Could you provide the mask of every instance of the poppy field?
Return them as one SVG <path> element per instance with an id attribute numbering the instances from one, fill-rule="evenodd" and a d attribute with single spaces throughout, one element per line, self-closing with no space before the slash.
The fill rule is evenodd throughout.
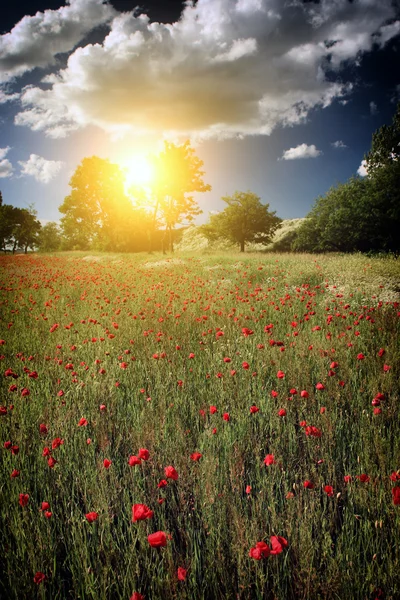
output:
<path id="1" fill-rule="evenodd" d="M 5 599 L 182 600 L 244 599 L 254 600 L 329 599 L 395 600 L 400 597 L 400 442 L 399 395 L 400 264 L 394 258 L 260 254 L 181 255 L 177 257 L 68 253 L 0 257 L 0 395 L 0 597 Z"/>

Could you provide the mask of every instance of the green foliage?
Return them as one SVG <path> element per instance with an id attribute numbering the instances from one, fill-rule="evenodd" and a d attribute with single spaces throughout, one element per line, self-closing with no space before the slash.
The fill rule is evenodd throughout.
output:
<path id="1" fill-rule="evenodd" d="M 33 248 L 37 245 L 39 232 L 41 228 L 41 224 L 36 217 L 36 213 L 31 206 L 27 209 L 23 209 L 4 204 L 0 204 L 0 249 L 4 251 L 10 250 L 14 253 L 17 250 L 23 250 L 26 254 L 29 248 Z"/>
<path id="2" fill-rule="evenodd" d="M 306 221 L 299 229 L 291 247 L 296 251 L 322 252 L 327 251 L 360 252 L 400 252 L 400 159 L 400 103 L 391 126 L 384 126 L 373 134 L 371 150 L 366 157 L 368 174 L 366 178 L 353 177 L 347 182 L 331 188 L 326 195 L 317 199 Z"/>
<path id="3" fill-rule="evenodd" d="M 153 230 L 155 230 L 157 219 L 165 226 L 165 234 L 168 234 L 168 248 L 173 252 L 173 229 L 179 224 L 192 222 L 194 218 L 202 212 L 193 196 L 194 192 L 201 193 L 211 190 L 211 185 L 204 183 L 203 161 L 197 157 L 188 140 L 184 144 L 176 145 L 165 141 L 164 149 L 158 156 L 153 157 L 154 179 L 150 184 L 153 209 Z"/>
<path id="4" fill-rule="evenodd" d="M 393 162 L 399 161 L 400 157 L 400 103 L 399 101 L 391 126 L 384 125 L 373 134 L 371 149 L 365 157 L 366 163 L 366 169 L 369 175 L 374 175 L 381 167 L 393 164 Z"/>
<path id="5" fill-rule="evenodd" d="M 239 245 L 242 252 L 245 250 L 245 244 L 251 242 L 265 245 L 271 242 L 271 237 L 281 221 L 274 212 L 269 211 L 269 204 L 262 204 L 260 198 L 255 194 L 251 192 L 236 192 L 231 196 L 222 198 L 224 202 L 228 205 L 222 212 L 210 216 L 209 223 L 201 227 L 201 231 L 207 238 L 211 242 L 222 238 Z"/>
<path id="6" fill-rule="evenodd" d="M 59 227 L 57 223 L 53 222 L 47 222 L 41 229 L 39 234 L 37 243 L 40 251 L 45 252 L 51 252 L 59 250 L 61 246 L 62 241 L 61 232 Z"/>

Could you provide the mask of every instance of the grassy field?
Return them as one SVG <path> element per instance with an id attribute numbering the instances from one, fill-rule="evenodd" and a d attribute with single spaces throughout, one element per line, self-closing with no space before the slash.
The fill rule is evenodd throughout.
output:
<path id="1" fill-rule="evenodd" d="M 399 393 L 400 264 L 397 260 L 347 256 L 241 254 L 155 256 L 70 253 L 66 254 L 1 257 L 0 353 L 2 366 L 0 411 L 1 471 L 0 512 L 0 597 L 6 599 L 180 600 L 246 599 L 251 600 L 332 599 L 395 600 L 400 598 L 400 446 Z"/>

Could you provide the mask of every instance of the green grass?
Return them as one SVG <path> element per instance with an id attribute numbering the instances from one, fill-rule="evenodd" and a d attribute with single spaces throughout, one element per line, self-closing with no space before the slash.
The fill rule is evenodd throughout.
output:
<path id="1" fill-rule="evenodd" d="M 399 296 L 400 266 L 397 260 L 353 256 L 229 253 L 212 254 L 130 255 L 74 253 L 1 257 L 1 405 L 8 410 L 0 419 L 1 464 L 0 521 L 0 597 L 10 599 L 129 599 L 136 590 L 148 600 L 267 599 L 375 599 L 380 588 L 386 600 L 400 598 L 400 508 L 392 501 L 392 488 L 400 485 L 399 357 Z M 249 550 L 262 540 L 269 544 L 271 535 L 283 536 L 289 543 L 282 553 L 257 561 L 249 557 Z M 132 523 L 132 504 L 143 503 L 155 512 L 151 519 Z M 146 537 L 157 530 L 171 535 L 165 548 L 151 548 Z M 50 453 L 57 462 L 51 469 L 42 453 L 58 436 L 65 442 Z M 150 459 L 130 468 L 128 459 L 142 448 L 149 449 Z M 180 478 L 159 489 L 169 464 L 176 468 Z M 307 436 L 304 422 L 321 430 L 321 437 Z M 378 393 L 385 395 L 377 415 L 371 403 Z M 40 509 L 42 501 L 49 502 L 52 515 L 48 520 Z M 33 580 L 37 571 L 46 574 L 45 581 L 36 585 Z M 186 581 L 178 581 L 177 567 L 187 569 Z M 30 494 L 27 506 L 19 506 L 19 494 Z M 84 515 L 97 511 L 98 520 L 90 524 Z M 275 464 L 264 466 L 265 455 L 274 454 Z M 4 446 L 7 441 L 20 448 L 16 455 Z M 197 463 L 189 458 L 194 451 L 203 455 Z M 333 497 L 324 492 L 325 484 L 333 487 Z M 304 489 L 305 479 L 314 483 L 314 489 Z M 370 478 L 365 484 L 356 477 L 363 473 Z M 46 424 L 48 433 L 40 433 L 39 424 Z M 103 465 L 104 458 L 113 461 L 107 470 Z M 4 376 L 9 368 L 19 377 Z M 21 471 L 18 477 L 9 477 L 14 469 Z M 77 426 L 82 416 L 89 424 Z M 287 416 L 277 416 L 282 407 Z"/>

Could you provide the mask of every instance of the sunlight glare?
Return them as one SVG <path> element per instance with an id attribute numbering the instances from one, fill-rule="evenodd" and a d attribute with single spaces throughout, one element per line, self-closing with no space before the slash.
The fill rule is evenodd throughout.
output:
<path id="1" fill-rule="evenodd" d="M 146 186 L 150 184 L 153 178 L 153 167 L 147 158 L 142 155 L 134 155 L 121 162 L 126 174 L 126 183 L 128 187 L 133 186 Z"/>

